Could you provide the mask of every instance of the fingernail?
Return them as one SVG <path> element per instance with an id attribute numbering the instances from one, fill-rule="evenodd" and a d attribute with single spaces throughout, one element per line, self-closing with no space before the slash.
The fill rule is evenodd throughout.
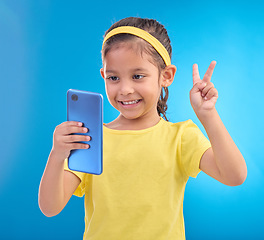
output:
<path id="1" fill-rule="evenodd" d="M 82 126 L 83 123 L 82 122 L 78 122 L 78 126 Z"/>

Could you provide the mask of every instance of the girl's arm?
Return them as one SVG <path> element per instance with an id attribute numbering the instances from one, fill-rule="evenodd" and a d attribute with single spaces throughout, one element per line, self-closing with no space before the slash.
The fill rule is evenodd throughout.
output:
<path id="1" fill-rule="evenodd" d="M 80 183 L 80 179 L 72 173 L 64 170 L 64 160 L 69 156 L 71 149 L 84 149 L 89 147 L 89 144 L 77 143 L 83 141 L 88 141 L 91 139 L 84 135 L 74 135 L 71 133 L 82 133 L 87 132 L 87 129 L 82 127 L 81 123 L 73 122 L 66 122 L 56 127 L 54 132 L 53 145 L 45 170 L 42 177 L 39 189 L 39 206 L 44 215 L 50 217 L 56 215 L 62 211 L 65 206 Z"/>
<path id="2" fill-rule="evenodd" d="M 247 169 L 245 161 L 242 155 L 226 129 L 217 112 L 215 106 L 218 96 L 217 90 L 216 90 L 211 82 L 211 77 L 216 63 L 214 60 L 210 65 L 202 81 L 199 76 L 198 67 L 195 63 L 193 67 L 193 87 L 190 93 L 191 104 L 197 116 L 203 125 L 206 131 L 212 146 L 212 147 L 205 152 L 200 161 L 200 169 L 217 180 L 227 185 L 234 186 L 242 184 L 245 180 L 247 175 Z"/>
<path id="3" fill-rule="evenodd" d="M 39 190 L 39 206 L 44 215 L 51 217 L 56 215 L 60 213 L 65 206 L 80 183 L 80 179 L 72 173 L 64 170 L 64 161 L 56 161 L 58 160 L 55 154 L 51 151 L 40 185 Z"/>

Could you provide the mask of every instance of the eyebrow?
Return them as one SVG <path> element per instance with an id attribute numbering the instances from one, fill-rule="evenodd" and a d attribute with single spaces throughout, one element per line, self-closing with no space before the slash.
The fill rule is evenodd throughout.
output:
<path id="1" fill-rule="evenodd" d="M 132 72 L 144 72 L 149 71 L 147 69 L 143 68 L 134 68 L 136 69 L 131 69 Z"/>
<path id="2" fill-rule="evenodd" d="M 112 70 L 106 70 L 106 73 L 116 73 L 116 71 Z"/>
<path id="3" fill-rule="evenodd" d="M 134 69 L 130 69 L 130 72 L 147 72 L 148 70 L 144 68 L 136 68 Z M 117 73 L 117 71 L 109 69 L 110 70 L 106 70 L 106 73 Z"/>

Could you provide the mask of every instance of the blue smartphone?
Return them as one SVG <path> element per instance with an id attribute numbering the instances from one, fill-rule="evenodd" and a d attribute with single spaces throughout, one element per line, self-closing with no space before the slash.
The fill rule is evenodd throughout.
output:
<path id="1" fill-rule="evenodd" d="M 101 94 L 92 92 L 69 89 L 67 92 L 67 121 L 75 121 L 82 122 L 84 127 L 86 127 L 89 129 L 88 133 L 82 133 L 91 137 L 91 140 L 88 142 L 82 142 L 90 144 L 90 148 L 86 149 L 80 149 L 72 150 L 68 159 L 68 166 L 70 170 L 82 172 L 99 175 L 102 173 L 103 169 L 103 116 L 102 112 L 103 106 L 103 98 Z"/>

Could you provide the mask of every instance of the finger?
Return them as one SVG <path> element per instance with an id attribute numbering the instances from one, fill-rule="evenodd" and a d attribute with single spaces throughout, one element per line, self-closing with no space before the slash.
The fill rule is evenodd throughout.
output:
<path id="1" fill-rule="evenodd" d="M 67 121 L 68 124 L 71 125 L 83 126 L 83 123 L 82 122 L 74 121 Z"/>
<path id="2" fill-rule="evenodd" d="M 206 82 L 210 82 L 211 80 L 212 75 L 216 64 L 216 61 L 212 61 L 207 70 L 204 76 L 203 81 Z"/>
<path id="3" fill-rule="evenodd" d="M 62 129 L 62 135 L 67 135 L 75 133 L 86 133 L 90 130 L 89 129 L 85 127 L 73 126 L 67 126 L 69 127 L 64 127 L 66 128 Z"/>
<path id="4" fill-rule="evenodd" d="M 91 137 L 90 136 L 82 135 L 68 135 L 64 137 L 64 142 L 67 143 L 79 142 L 83 142 L 90 141 L 91 139 Z"/>
<path id="5" fill-rule="evenodd" d="M 194 86 L 197 82 L 201 81 L 199 73 L 198 66 L 199 65 L 195 64 L 193 66 L 193 84 Z"/>
<path id="6" fill-rule="evenodd" d="M 199 93 L 197 92 L 202 92 L 206 85 L 207 84 L 201 81 L 199 82 L 197 82 L 193 87 L 190 92 L 192 94 Z"/>
<path id="7" fill-rule="evenodd" d="M 211 88 L 205 96 L 204 98 L 205 100 L 209 100 L 215 97 L 216 98 L 218 98 L 218 90 L 217 92 L 216 88 Z"/>
<path id="8" fill-rule="evenodd" d="M 58 133 L 65 132 L 65 128 L 66 129 L 72 126 L 79 127 L 83 126 L 83 123 L 74 121 L 67 121 L 65 122 L 64 122 L 60 124 L 57 126 L 56 127 L 54 132 Z"/>
<path id="9" fill-rule="evenodd" d="M 83 123 L 82 122 L 74 121 L 68 121 L 64 122 L 57 126 L 65 127 L 66 126 L 83 126 Z"/>
<path id="10" fill-rule="evenodd" d="M 68 143 L 67 145 L 69 149 L 73 150 L 76 149 L 86 149 L 90 148 L 90 145 L 89 144 L 79 143 Z"/>
<path id="11" fill-rule="evenodd" d="M 204 88 L 203 87 L 201 94 L 203 98 L 206 94 L 207 94 L 210 89 L 214 88 L 214 84 L 210 82 L 209 83 L 208 82 Z"/>

